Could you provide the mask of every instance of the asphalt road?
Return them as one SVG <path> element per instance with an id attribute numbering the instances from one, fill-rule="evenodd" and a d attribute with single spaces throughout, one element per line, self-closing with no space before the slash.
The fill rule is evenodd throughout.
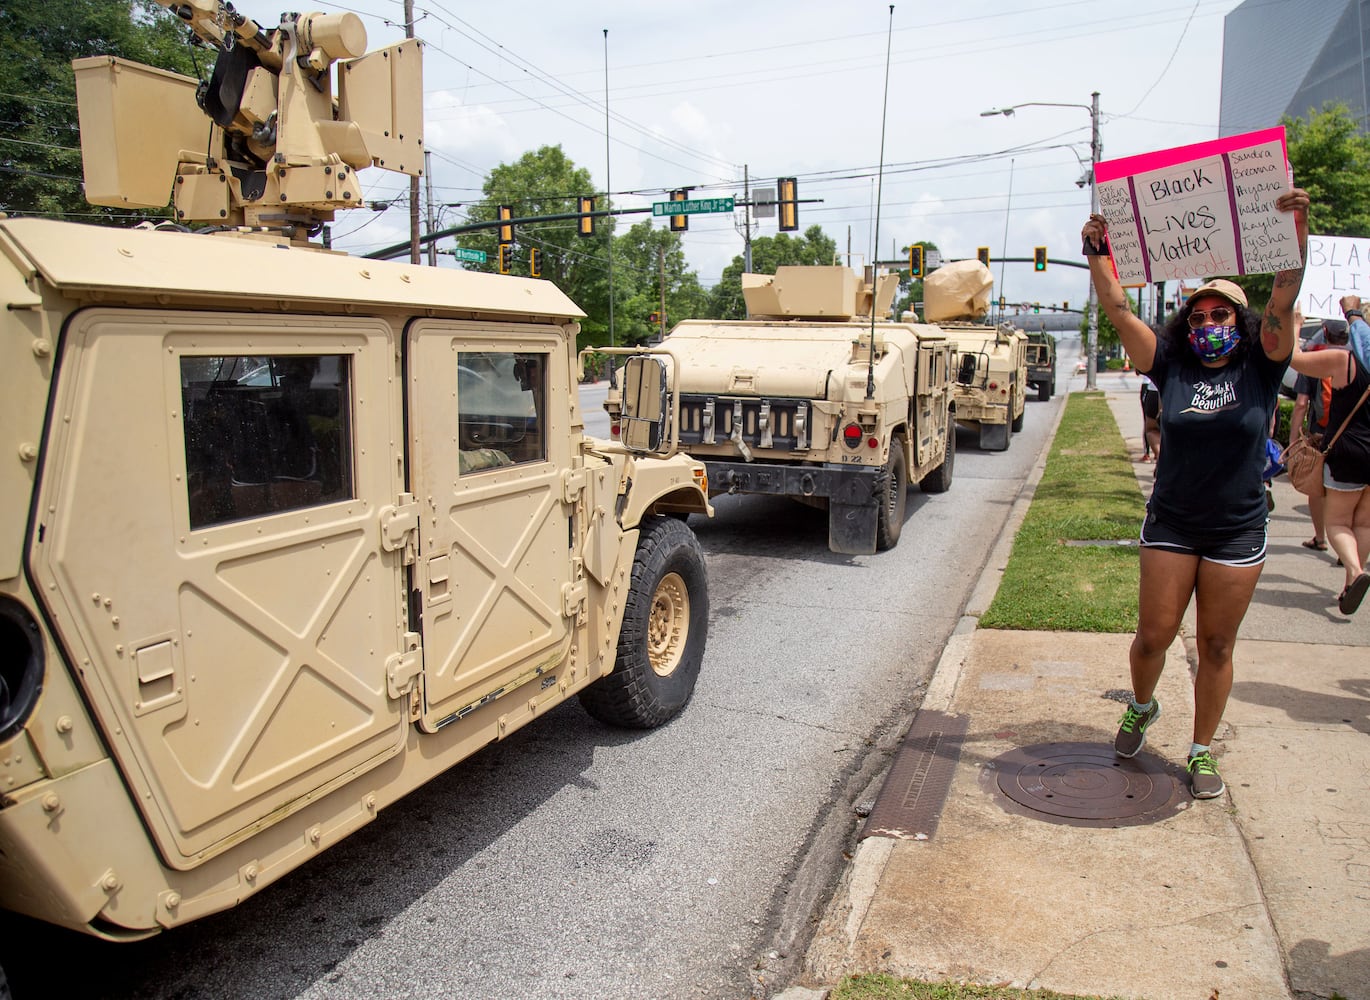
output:
<path id="1" fill-rule="evenodd" d="M 953 488 L 940 496 L 910 490 L 906 526 L 897 549 L 865 558 L 833 555 L 826 547 L 826 515 L 783 499 L 719 497 L 714 520 L 691 519 L 707 555 L 712 625 L 697 694 L 681 716 L 656 732 L 628 733 L 601 726 L 571 702 L 458 766 L 322 857 L 237 909 L 143 943 L 115 945 L 26 923 L 5 922 L 15 996 L 207 997 L 394 998 L 739 998 L 782 984 L 795 965 L 811 907 L 830 889 L 857 818 L 852 809 L 883 764 L 964 606 L 1023 481 L 1042 449 L 1071 380 L 1076 351 L 1063 343 L 1058 395 L 1049 402 L 1029 401 L 1024 427 L 1006 453 L 980 453 L 972 433 L 960 432 Z M 587 427 L 594 431 L 603 388 L 585 387 Z"/>

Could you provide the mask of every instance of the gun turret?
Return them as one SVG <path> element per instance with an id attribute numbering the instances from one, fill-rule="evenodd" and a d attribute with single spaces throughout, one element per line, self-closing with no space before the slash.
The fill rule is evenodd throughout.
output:
<path id="1" fill-rule="evenodd" d="M 366 55 L 366 31 L 356 14 L 285 13 L 278 28 L 267 30 L 219 0 L 156 0 L 186 22 L 198 40 L 219 52 L 210 80 L 202 82 L 113 57 L 94 57 L 74 61 L 87 200 L 94 204 L 130 208 L 158 208 L 173 202 L 177 221 L 214 224 L 241 235 L 266 234 L 304 242 L 339 209 L 364 205 L 356 171 L 372 165 L 416 176 L 423 168 L 421 43 L 413 38 Z M 337 63 L 336 101 L 333 67 Z"/>

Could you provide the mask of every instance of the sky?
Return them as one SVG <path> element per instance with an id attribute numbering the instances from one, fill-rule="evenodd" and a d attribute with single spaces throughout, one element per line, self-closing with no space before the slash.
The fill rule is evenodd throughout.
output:
<path id="1" fill-rule="evenodd" d="M 800 230 L 820 224 L 854 266 L 893 260 L 910 242 L 933 241 L 947 258 L 971 257 L 989 245 L 996 292 L 1013 301 L 1081 304 L 1087 293 L 1087 271 L 1051 264 L 1043 275 L 999 257 L 1029 257 L 1042 244 L 1051 257 L 1079 261 L 1079 231 L 1089 212 L 1090 102 L 1098 90 L 1103 160 L 1217 138 L 1224 15 L 1240 0 L 1049 0 L 1039 3 L 968 0 L 955 4 L 814 0 L 702 0 L 668 5 L 610 0 L 575 4 L 542 2 L 459 4 L 414 0 L 415 33 L 424 41 L 425 138 L 439 228 L 460 224 L 491 169 L 545 145 L 557 145 L 622 207 L 646 206 L 685 186 L 694 198 L 744 196 L 744 176 L 755 186 L 774 186 L 776 176 L 797 176 L 800 204 Z M 407 177 L 372 168 L 361 176 L 368 201 L 402 201 L 381 214 L 363 210 L 341 214 L 333 226 L 334 245 L 362 253 L 408 239 Z M 742 214 L 693 215 L 683 241 L 690 266 L 707 289 L 743 249 Z M 404 38 L 401 0 L 356 0 L 341 6 L 319 0 L 316 8 L 361 14 L 372 49 Z M 775 236 L 775 219 L 753 220 L 753 236 Z M 1024 104 L 1011 116 L 981 116 L 986 110 Z M 650 216 L 626 216 L 622 227 Z"/>

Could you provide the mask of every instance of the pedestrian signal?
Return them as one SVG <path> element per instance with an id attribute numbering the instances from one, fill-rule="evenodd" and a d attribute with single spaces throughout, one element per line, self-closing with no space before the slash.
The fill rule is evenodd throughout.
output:
<path id="1" fill-rule="evenodd" d="M 989 267 L 991 262 L 990 253 L 990 248 L 986 246 L 982 246 L 977 249 L 977 258 L 981 263 L 987 267 Z"/>
<path id="2" fill-rule="evenodd" d="M 508 205 L 499 205 L 498 210 L 498 218 L 501 223 L 499 227 L 499 244 L 503 246 L 514 243 L 514 228 L 512 224 L 512 207 Z"/>
<path id="3" fill-rule="evenodd" d="M 778 203 L 778 230 L 782 232 L 789 231 L 795 231 L 799 230 L 798 217 L 797 180 L 793 177 L 786 177 L 777 179 Z"/>
<path id="4" fill-rule="evenodd" d="M 578 196 L 578 203 L 578 235 L 582 237 L 592 236 L 594 232 L 594 218 L 592 214 L 594 210 L 595 198 L 588 196 Z"/>
<path id="5" fill-rule="evenodd" d="M 909 247 L 910 274 L 912 279 L 922 279 L 924 272 L 924 247 L 917 245 Z"/>
<path id="6" fill-rule="evenodd" d="M 1038 272 L 1045 272 L 1047 269 L 1047 248 L 1044 246 L 1039 246 L 1034 248 L 1034 270 Z"/>

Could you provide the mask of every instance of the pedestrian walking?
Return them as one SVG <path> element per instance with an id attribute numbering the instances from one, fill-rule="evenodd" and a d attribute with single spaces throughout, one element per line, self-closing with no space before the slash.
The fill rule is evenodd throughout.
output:
<path id="1" fill-rule="evenodd" d="M 1160 394 L 1154 382 L 1144 374 L 1140 394 L 1140 402 L 1143 418 L 1143 433 L 1144 451 L 1141 462 L 1153 462 L 1159 457 L 1160 437 L 1159 412 L 1160 406 Z"/>
<path id="2" fill-rule="evenodd" d="M 1332 391 L 1330 379 L 1319 379 L 1300 373 L 1295 382 L 1296 399 L 1290 419 L 1290 444 L 1303 437 L 1308 438 L 1314 447 L 1321 448 L 1326 438 L 1328 411 Z M 1327 349 L 1348 350 L 1348 329 L 1345 320 L 1325 319 L 1317 333 L 1297 350 L 1308 352 Z M 1312 538 L 1300 543 L 1306 548 L 1320 552 L 1327 552 L 1324 511 L 1325 490 L 1320 484 L 1307 496 L 1313 531 Z"/>
<path id="3" fill-rule="evenodd" d="M 1337 599 L 1340 612 L 1349 615 L 1357 611 L 1370 587 L 1370 573 L 1366 573 L 1365 560 L 1370 557 L 1370 404 L 1370 368 L 1360 362 L 1353 351 L 1306 351 L 1295 349 L 1292 362 L 1297 371 L 1312 377 L 1331 379 L 1332 390 L 1327 423 L 1329 436 L 1323 473 L 1325 491 L 1324 522 L 1328 542 L 1339 557 L 1345 573 L 1344 586 Z"/>
<path id="4" fill-rule="evenodd" d="M 1293 309 L 1302 281 L 1303 267 L 1278 273 L 1263 317 L 1250 310 L 1242 288 L 1221 278 L 1200 286 L 1159 335 L 1132 313 L 1109 259 L 1106 219 L 1094 213 L 1082 228 L 1083 246 L 1100 303 L 1140 371 L 1152 378 L 1161 393 L 1161 452 L 1140 536 L 1138 628 L 1128 655 L 1134 695 L 1124 710 L 1113 748 L 1119 757 L 1133 758 L 1143 747 L 1148 729 L 1162 713 L 1154 692 L 1190 599 L 1196 600 L 1198 664 L 1194 685 L 1195 713 L 1187 769 L 1194 798 L 1216 798 L 1226 789 L 1211 750 L 1232 687 L 1234 643 L 1265 561 L 1268 514 L 1262 475 L 1278 389 L 1294 347 Z M 1277 197 L 1276 209 L 1293 213 L 1301 254 L 1306 254 L 1308 194 L 1296 188 Z"/>

